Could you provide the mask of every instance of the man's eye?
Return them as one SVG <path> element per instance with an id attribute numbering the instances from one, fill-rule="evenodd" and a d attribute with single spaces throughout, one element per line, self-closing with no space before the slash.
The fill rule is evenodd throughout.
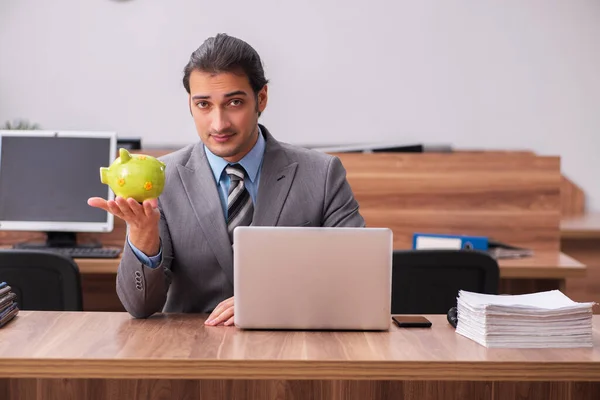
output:
<path id="1" fill-rule="evenodd" d="M 208 103 L 203 101 L 196 103 L 197 107 L 200 108 L 206 108 L 208 107 Z"/>
<path id="2" fill-rule="evenodd" d="M 235 107 L 242 105 L 242 100 L 238 99 L 233 99 L 232 101 L 231 99 L 230 105 L 231 105 Z"/>

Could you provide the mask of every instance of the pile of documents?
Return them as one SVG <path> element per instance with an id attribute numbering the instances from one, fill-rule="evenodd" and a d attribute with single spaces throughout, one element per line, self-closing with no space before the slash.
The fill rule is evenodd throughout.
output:
<path id="1" fill-rule="evenodd" d="M 16 294 L 13 292 L 11 287 L 5 282 L 0 282 L 0 327 L 2 327 L 11 320 L 17 315 L 19 310 L 17 304 L 15 302 Z"/>
<path id="2" fill-rule="evenodd" d="M 522 295 L 488 295 L 469 292 L 460 290 L 457 304 L 458 320 L 456 332 L 486 347 L 495 348 L 559 348 L 592 347 L 592 308 L 595 303 L 576 303 L 558 290 Z"/>

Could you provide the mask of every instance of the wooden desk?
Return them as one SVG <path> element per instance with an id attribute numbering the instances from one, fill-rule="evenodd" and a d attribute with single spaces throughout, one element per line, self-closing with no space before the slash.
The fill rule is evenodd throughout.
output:
<path id="1" fill-rule="evenodd" d="M 432 329 L 402 329 L 392 326 L 389 332 L 301 332 L 243 331 L 233 327 L 204 327 L 205 316 L 186 314 L 158 315 L 147 320 L 135 320 L 125 313 L 82 313 L 22 312 L 17 318 L 0 331 L 0 398 L 9 400 L 83 398 L 106 399 L 218 398 L 375 399 L 513 399 L 523 395 L 530 399 L 597 399 L 600 395 L 600 317 L 594 317 L 594 348 L 530 350 L 487 349 L 455 333 L 443 316 L 428 316 L 433 323 Z"/>
<path id="2" fill-rule="evenodd" d="M 516 259 L 505 259 L 499 260 L 500 274 L 502 278 L 548 279 L 564 279 L 568 277 L 581 277 L 585 275 L 585 266 L 574 259 L 565 254 L 552 251 L 539 251 L 532 257 Z M 113 259 L 75 259 L 82 274 L 116 274 L 120 258 Z"/>
<path id="3" fill-rule="evenodd" d="M 500 274 L 500 283 L 499 292 L 509 294 L 520 294 L 548 290 L 557 289 L 571 293 L 567 289 L 567 280 L 575 282 L 586 282 L 587 266 L 566 254 L 553 251 L 537 251 L 533 257 L 499 260 Z M 110 259 L 93 259 L 81 258 L 75 260 L 79 267 L 82 278 L 82 283 L 84 310 L 89 311 L 125 311 L 116 294 L 116 274 L 120 258 Z M 576 293 L 573 299 L 579 301 L 600 301 L 596 300 L 584 300 Z"/>
<path id="4" fill-rule="evenodd" d="M 567 277 L 581 277 L 585 276 L 586 266 L 578 261 L 563 253 L 557 252 L 546 252 L 540 251 L 535 253 L 532 257 L 513 259 L 504 259 L 498 260 L 501 278 L 512 279 L 555 279 L 564 281 Z"/>
<path id="5" fill-rule="evenodd" d="M 573 217 L 567 217 L 562 219 L 560 224 L 561 246 L 561 250 L 584 263 L 588 266 L 588 273 L 585 278 L 569 278 L 567 281 L 567 294 L 576 301 L 592 301 L 600 303 L 600 213 L 591 213 Z M 595 313 L 600 313 L 600 305 L 594 308 Z"/>
<path id="6" fill-rule="evenodd" d="M 519 259 L 499 260 L 500 272 L 500 293 L 517 294 L 556 289 L 565 290 L 565 283 L 567 278 L 583 278 L 586 274 L 586 266 L 565 254 L 554 251 L 537 251 L 533 257 Z M 82 281 L 85 311 L 120 311 L 124 310 L 116 294 L 115 285 L 116 273 L 120 259 L 76 259 L 82 275 Z"/>
<path id="7" fill-rule="evenodd" d="M 537 251 L 533 257 L 522 258 L 518 259 L 507 259 L 499 260 L 500 274 L 501 279 L 500 282 L 499 293 L 508 294 L 520 294 L 557 289 L 566 292 L 567 286 L 567 280 L 571 278 L 579 278 L 583 279 L 586 275 L 587 269 L 585 265 L 563 253 L 557 252 L 549 252 Z"/>
<path id="8" fill-rule="evenodd" d="M 560 233 L 561 239 L 596 239 L 600 240 L 600 213 L 591 213 L 578 216 L 562 218 L 560 224 Z"/>

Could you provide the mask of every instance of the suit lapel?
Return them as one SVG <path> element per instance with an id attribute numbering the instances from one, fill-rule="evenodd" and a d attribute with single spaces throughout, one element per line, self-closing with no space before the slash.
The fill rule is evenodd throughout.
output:
<path id="1" fill-rule="evenodd" d="M 191 157 L 185 166 L 181 165 L 177 166 L 180 177 L 193 210 L 206 239 L 230 282 L 233 284 L 233 264 L 232 249 L 228 235 L 222 207 L 213 174 L 205 154 L 202 144 L 197 144 L 193 150 Z"/>
<path id="2" fill-rule="evenodd" d="M 296 162 L 290 163 L 282 146 L 273 138 L 265 127 L 261 125 L 261 129 L 265 135 L 266 143 L 265 151 L 255 209 L 252 226 L 276 226 L 284 204 L 295 176 L 297 166 Z"/>
<path id="3" fill-rule="evenodd" d="M 189 160 L 185 165 L 178 165 L 177 168 L 187 196 L 199 224 L 221 267 L 229 280 L 233 285 L 233 255 L 222 207 L 213 174 L 205 154 L 203 146 L 200 142 L 195 147 Z M 261 125 L 261 129 L 265 136 L 266 144 L 259 186 L 252 226 L 276 226 L 284 204 L 294 179 L 298 163 L 290 163 L 282 146 L 273 138 L 265 127 Z"/>

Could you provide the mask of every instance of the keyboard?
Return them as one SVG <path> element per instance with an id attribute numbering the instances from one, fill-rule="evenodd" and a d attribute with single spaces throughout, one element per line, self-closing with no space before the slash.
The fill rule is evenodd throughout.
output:
<path id="1" fill-rule="evenodd" d="M 52 252 L 67 256 L 74 258 L 117 258 L 120 254 L 122 249 L 120 248 L 105 247 L 91 248 L 82 248 L 60 247 L 46 247 L 40 250 Z"/>

